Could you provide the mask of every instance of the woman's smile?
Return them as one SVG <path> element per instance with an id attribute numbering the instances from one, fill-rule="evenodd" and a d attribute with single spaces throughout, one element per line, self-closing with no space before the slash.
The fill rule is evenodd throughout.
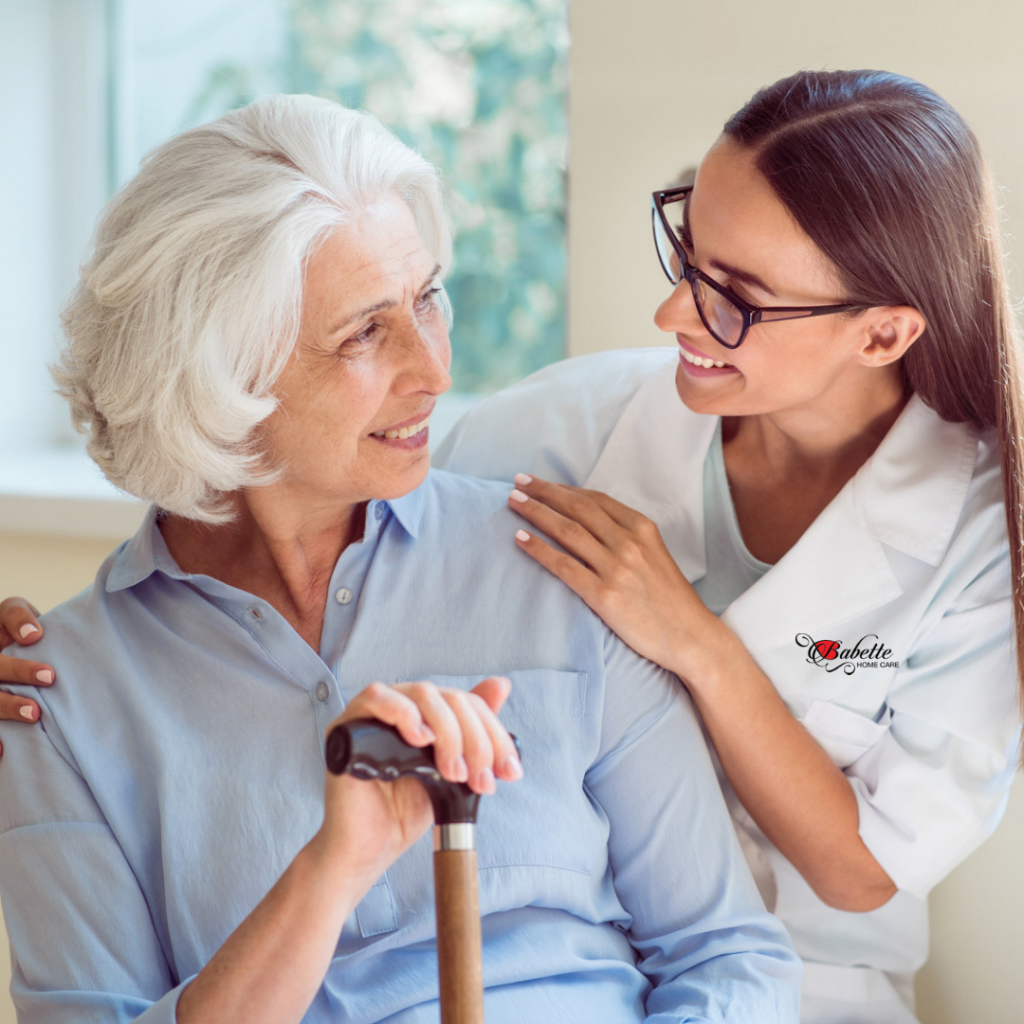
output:
<path id="1" fill-rule="evenodd" d="M 680 334 L 676 333 L 677 342 L 680 348 L 680 363 L 683 369 L 692 376 L 699 377 L 708 377 L 728 375 L 739 372 L 736 367 L 724 361 L 712 359 L 691 345 L 684 341 Z"/>
<path id="2" fill-rule="evenodd" d="M 411 449 L 419 448 L 428 444 L 429 438 L 429 418 L 433 411 L 434 403 L 424 412 L 404 421 L 370 433 L 370 437 L 389 446 Z"/>

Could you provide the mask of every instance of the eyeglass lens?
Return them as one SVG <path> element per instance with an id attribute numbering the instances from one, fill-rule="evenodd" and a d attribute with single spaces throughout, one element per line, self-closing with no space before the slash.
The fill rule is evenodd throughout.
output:
<path id="1" fill-rule="evenodd" d="M 717 291 L 711 288 L 701 278 L 695 278 L 693 289 L 697 307 L 705 324 L 716 339 L 727 345 L 735 345 L 741 337 L 744 329 L 744 318 L 742 312 L 732 303 Z"/>
<path id="2" fill-rule="evenodd" d="M 655 241 L 660 261 L 663 268 L 673 284 L 678 284 L 681 276 L 681 268 L 679 258 L 671 239 L 667 237 L 665 227 L 661 217 L 656 210 L 652 213 Z"/>
<path id="3" fill-rule="evenodd" d="M 694 275 L 692 287 L 694 297 L 702 321 L 716 339 L 726 345 L 735 345 L 741 337 L 744 329 L 744 317 L 742 312 L 724 296 L 709 286 L 700 276 Z M 662 218 L 655 212 L 653 217 L 655 241 L 661 263 L 673 284 L 678 284 L 682 276 L 679 256 L 673 241 L 667 234 Z M 681 203 L 674 203 L 665 211 L 670 220 L 676 211 L 681 215 Z"/>

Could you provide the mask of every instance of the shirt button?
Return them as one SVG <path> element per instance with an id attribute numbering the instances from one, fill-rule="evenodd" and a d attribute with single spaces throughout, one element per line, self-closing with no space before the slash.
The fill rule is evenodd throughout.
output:
<path id="1" fill-rule="evenodd" d="M 378 502 L 375 509 L 375 517 L 379 520 L 383 518 L 385 514 L 385 504 L 382 502 Z"/>
<path id="2" fill-rule="evenodd" d="M 336 599 L 338 603 L 344 605 L 350 603 L 353 597 L 352 591 L 347 588 L 341 588 L 336 593 Z"/>
<path id="3" fill-rule="evenodd" d="M 316 688 L 315 695 L 319 701 L 324 702 L 328 699 L 330 692 L 329 686 L 324 682 L 320 682 Z"/>

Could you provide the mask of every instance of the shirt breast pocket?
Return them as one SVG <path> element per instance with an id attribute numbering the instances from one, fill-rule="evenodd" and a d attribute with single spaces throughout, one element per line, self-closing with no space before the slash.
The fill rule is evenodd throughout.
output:
<path id="1" fill-rule="evenodd" d="M 607 849 L 602 816 L 596 812 L 582 785 L 587 764 L 584 737 L 587 677 L 585 672 L 541 668 L 462 675 L 427 674 L 398 681 L 429 680 L 438 686 L 469 690 L 489 675 L 504 675 L 512 681 L 511 693 L 499 715 L 503 725 L 518 738 L 525 777 L 516 783 L 498 782 L 496 794 L 482 798 L 478 818 L 478 864 L 481 869 L 509 867 L 551 867 L 590 874 L 595 868 L 593 853 L 596 843 Z"/>
<path id="2" fill-rule="evenodd" d="M 815 698 L 811 702 L 801 722 L 811 735 L 826 752 L 837 767 L 846 769 L 887 734 L 891 713 L 887 706 L 882 716 L 878 721 L 837 704 Z"/>

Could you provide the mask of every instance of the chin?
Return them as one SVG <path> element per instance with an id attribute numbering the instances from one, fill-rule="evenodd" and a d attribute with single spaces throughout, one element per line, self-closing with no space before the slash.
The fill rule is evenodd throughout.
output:
<path id="1" fill-rule="evenodd" d="M 390 474 L 380 474 L 379 485 L 375 490 L 373 497 L 377 499 L 387 500 L 401 497 L 417 489 L 425 480 L 430 468 L 429 448 L 423 447 L 421 456 L 403 471 Z"/>
<path id="2" fill-rule="evenodd" d="M 745 410 L 736 411 L 734 407 L 737 403 L 734 394 L 724 393 L 724 389 L 699 385 L 691 378 L 681 366 L 677 368 L 675 378 L 677 394 L 684 405 L 694 413 L 723 416 L 730 415 L 743 415 Z"/>

